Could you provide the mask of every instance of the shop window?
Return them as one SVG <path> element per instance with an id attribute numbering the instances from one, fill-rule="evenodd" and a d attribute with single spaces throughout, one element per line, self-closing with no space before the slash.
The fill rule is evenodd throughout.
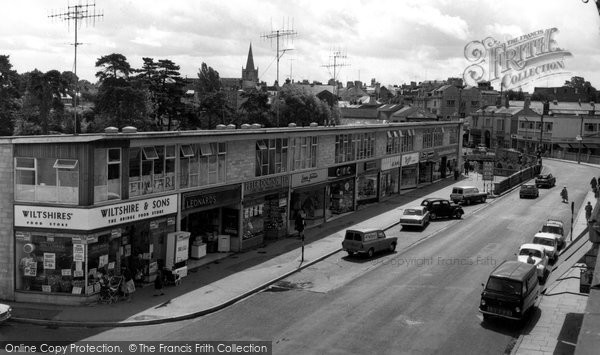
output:
<path id="1" fill-rule="evenodd" d="M 121 199 L 121 148 L 112 148 L 106 149 L 102 148 L 94 150 L 94 202 L 98 202 L 110 200 L 116 200 Z"/>
<path id="2" fill-rule="evenodd" d="M 429 129 L 425 129 L 427 130 L 423 130 L 422 135 L 422 142 L 423 148 L 431 148 L 433 145 L 433 132 Z"/>
<path id="3" fill-rule="evenodd" d="M 406 152 L 413 151 L 414 149 L 414 130 L 407 130 L 403 132 L 401 140 L 401 152 Z"/>
<path id="4" fill-rule="evenodd" d="M 15 159 L 15 200 L 20 201 L 45 202 L 50 202 L 66 204 L 78 204 L 79 168 L 76 160 L 67 159 L 41 158 L 24 158 L 20 157 Z"/>

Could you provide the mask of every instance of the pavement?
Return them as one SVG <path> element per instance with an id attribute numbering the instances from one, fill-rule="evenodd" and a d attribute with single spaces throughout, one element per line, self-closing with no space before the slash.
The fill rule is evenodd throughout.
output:
<path id="1" fill-rule="evenodd" d="M 58 327 L 122 327 L 156 324 L 194 318 L 215 312 L 242 300 L 307 267 L 341 251 L 341 244 L 345 230 L 351 228 L 380 228 L 387 229 L 397 224 L 400 212 L 405 206 L 419 204 L 423 197 L 453 186 L 470 185 L 485 190 L 481 175 L 471 172 L 468 176 L 462 175 L 457 182 L 451 177 L 409 191 L 385 201 L 365 207 L 305 231 L 304 261 L 300 250 L 301 242 L 297 237 L 288 237 L 245 252 L 209 255 L 209 263 L 192 268 L 179 286 L 164 287 L 165 295 L 154 296 L 155 291 L 153 286 L 138 288 L 130 302 L 122 301 L 112 304 L 92 304 L 80 306 L 65 306 L 7 302 L 13 306 L 13 322 L 30 323 Z M 571 315 L 583 313 L 587 299 L 584 295 L 578 295 L 579 281 L 577 268 L 569 268 L 569 272 L 548 285 L 547 294 L 542 297 L 539 305 L 541 316 L 529 334 L 521 336 L 513 348 L 513 354 L 541 354 L 561 346 L 565 325 L 579 320 Z M 574 225 L 573 236 L 584 235 L 585 223 L 581 224 L 581 212 Z"/>

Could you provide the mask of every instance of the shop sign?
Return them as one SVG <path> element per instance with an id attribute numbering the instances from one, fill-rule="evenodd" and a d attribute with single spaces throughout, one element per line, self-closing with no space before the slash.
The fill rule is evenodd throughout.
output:
<path id="1" fill-rule="evenodd" d="M 84 244 L 73 244 L 73 261 L 78 261 L 82 262 L 85 261 L 84 255 L 85 257 L 85 251 Z"/>
<path id="2" fill-rule="evenodd" d="M 419 153 L 418 153 L 414 152 L 416 153 L 407 154 L 402 156 L 402 164 L 403 168 L 405 166 L 416 164 L 419 162 Z"/>
<path id="3" fill-rule="evenodd" d="M 172 195 L 117 204 L 87 209 L 31 206 L 19 205 L 14 205 L 14 219 L 15 227 L 27 227 L 78 230 L 90 230 L 117 225 L 125 223 L 177 213 L 177 194 Z"/>
<path id="4" fill-rule="evenodd" d="M 110 238 L 111 240 L 114 239 L 121 237 L 122 233 L 120 228 L 115 229 L 111 230 L 111 236 Z"/>
<path id="5" fill-rule="evenodd" d="M 170 218 L 167 218 L 167 226 L 171 226 L 176 224 L 176 219 L 172 217 L 168 217 Z"/>
<path id="6" fill-rule="evenodd" d="M 322 169 L 309 172 L 300 173 L 292 175 L 292 187 L 296 187 L 301 186 L 313 184 L 326 181 L 327 177 L 327 169 Z"/>
<path id="7" fill-rule="evenodd" d="M 274 190 L 289 187 L 289 176 L 285 175 L 286 176 L 279 176 L 250 181 L 244 183 L 244 193 L 245 195 L 263 192 L 264 191 Z"/>
<path id="8" fill-rule="evenodd" d="M 15 234 L 16 240 L 21 241 L 30 242 L 31 240 L 31 235 L 30 233 L 22 232 L 16 232 Z"/>
<path id="9" fill-rule="evenodd" d="M 448 148 L 446 149 L 445 149 L 437 151 L 437 154 L 440 155 L 457 154 L 457 148 Z"/>
<path id="10" fill-rule="evenodd" d="M 381 171 L 390 170 L 395 168 L 399 168 L 402 164 L 402 156 L 396 156 L 392 157 L 384 158 L 381 161 Z"/>
<path id="11" fill-rule="evenodd" d="M 336 167 L 329 168 L 328 172 L 328 176 L 331 178 L 349 177 L 355 175 L 356 169 L 354 164 L 350 164 L 352 165 L 347 165 Z"/>
<path id="12" fill-rule="evenodd" d="M 422 153 L 421 151 L 420 159 L 421 161 L 425 161 L 430 160 L 434 158 L 434 153 L 433 151 L 429 151 L 427 152 L 423 151 Z"/>
<path id="13" fill-rule="evenodd" d="M 199 192 L 183 195 L 183 204 L 182 209 L 185 210 L 200 208 L 216 205 L 238 203 L 240 199 L 240 192 L 239 187 L 235 189 L 225 190 L 221 191 Z"/>
<path id="14" fill-rule="evenodd" d="M 287 198 L 280 198 L 279 201 L 279 207 L 283 207 L 287 206 Z"/>

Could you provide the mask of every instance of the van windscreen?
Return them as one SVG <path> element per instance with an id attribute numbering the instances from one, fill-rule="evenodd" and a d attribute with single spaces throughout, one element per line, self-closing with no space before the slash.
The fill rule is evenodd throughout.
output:
<path id="1" fill-rule="evenodd" d="M 486 286 L 486 290 L 507 294 L 516 295 L 521 295 L 521 289 L 522 289 L 520 281 L 504 279 L 494 277 L 490 277 Z"/>

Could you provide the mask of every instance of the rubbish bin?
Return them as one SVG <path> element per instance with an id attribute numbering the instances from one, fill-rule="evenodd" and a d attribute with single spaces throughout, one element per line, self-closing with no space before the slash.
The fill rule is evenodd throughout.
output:
<path id="1" fill-rule="evenodd" d="M 230 236 L 228 235 L 219 235 L 218 238 L 218 252 L 229 252 L 230 250 Z"/>

